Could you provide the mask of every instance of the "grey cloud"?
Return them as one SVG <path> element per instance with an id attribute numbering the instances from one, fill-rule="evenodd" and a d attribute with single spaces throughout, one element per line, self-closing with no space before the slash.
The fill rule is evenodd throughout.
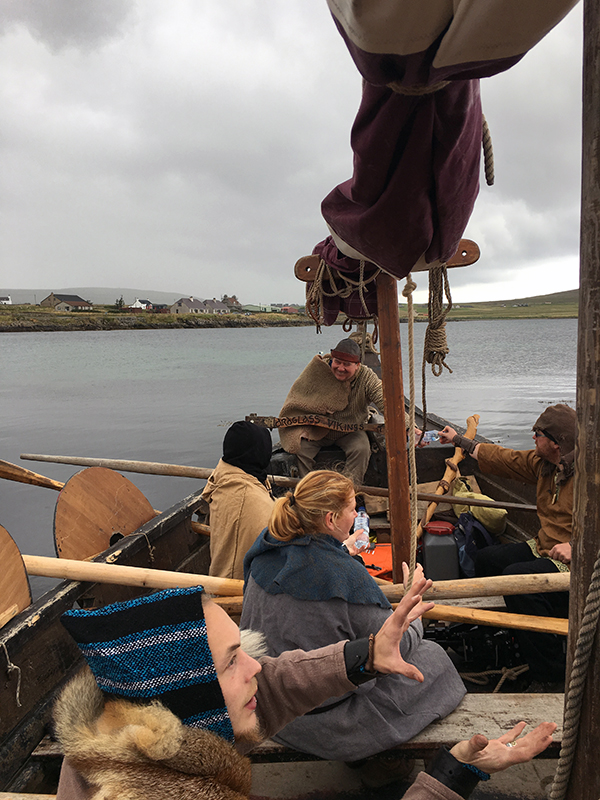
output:
<path id="1" fill-rule="evenodd" d="M 134 0 L 51 0 L 45 3 L 38 0 L 2 0 L 0 5 L 2 22 L 0 32 L 5 33 L 13 26 L 24 26 L 35 39 L 43 43 L 53 51 L 59 51 L 64 48 L 73 46 L 85 50 L 93 49 L 122 34 L 134 7 Z"/>

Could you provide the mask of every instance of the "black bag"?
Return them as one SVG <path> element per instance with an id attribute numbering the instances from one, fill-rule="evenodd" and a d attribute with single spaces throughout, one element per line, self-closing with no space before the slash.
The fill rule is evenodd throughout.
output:
<path id="1" fill-rule="evenodd" d="M 475 577 L 474 559 L 478 550 L 491 545 L 498 544 L 496 539 L 469 511 L 460 515 L 454 529 L 453 535 L 458 549 L 460 571 L 464 577 Z"/>

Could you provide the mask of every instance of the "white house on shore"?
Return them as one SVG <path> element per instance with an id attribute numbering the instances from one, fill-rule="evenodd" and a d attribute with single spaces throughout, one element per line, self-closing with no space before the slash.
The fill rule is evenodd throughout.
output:
<path id="1" fill-rule="evenodd" d="M 132 304 L 128 306 L 128 308 L 149 310 L 152 309 L 153 305 L 150 300 L 136 298 Z"/>
<path id="2" fill-rule="evenodd" d="M 3 305 L 10 305 L 12 304 L 11 297 L 7 295 L 3 296 L 0 295 L 0 304 Z"/>

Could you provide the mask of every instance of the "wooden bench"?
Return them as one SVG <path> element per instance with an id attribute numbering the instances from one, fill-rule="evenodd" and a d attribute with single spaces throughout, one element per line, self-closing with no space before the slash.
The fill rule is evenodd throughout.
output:
<path id="1" fill-rule="evenodd" d="M 490 739 L 499 737 L 521 721 L 527 722 L 526 732 L 544 721 L 556 722 L 558 726 L 553 738 L 553 743 L 538 757 L 543 758 L 557 758 L 562 740 L 564 695 L 560 693 L 550 694 L 468 693 L 455 711 L 443 719 L 432 723 L 411 740 L 396 747 L 398 752 L 412 758 L 429 758 L 441 746 L 451 746 L 460 740 L 467 739 L 478 733 L 483 733 Z M 247 756 L 255 763 L 260 763 L 321 760 L 316 756 L 299 752 L 268 739 L 255 748 Z"/>
<path id="2" fill-rule="evenodd" d="M 395 750 L 411 758 L 429 758 L 441 745 L 451 746 L 461 740 L 470 738 L 477 733 L 483 733 L 490 738 L 497 738 L 509 730 L 520 721 L 526 721 L 529 730 L 543 721 L 552 721 L 558 724 L 553 743 L 538 757 L 543 758 L 557 758 L 562 740 L 564 694 L 512 694 L 468 693 L 455 711 L 443 719 L 432 723 L 411 740 L 398 746 Z M 277 743 L 270 739 L 255 747 L 248 755 L 251 761 L 258 764 L 322 760 L 317 756 L 304 753 Z M 40 760 L 63 758 L 60 745 L 46 737 L 32 754 L 32 758 Z M 37 796 L 0 793 L 0 800 L 8 799 L 19 800 L 23 797 L 34 800 Z"/>

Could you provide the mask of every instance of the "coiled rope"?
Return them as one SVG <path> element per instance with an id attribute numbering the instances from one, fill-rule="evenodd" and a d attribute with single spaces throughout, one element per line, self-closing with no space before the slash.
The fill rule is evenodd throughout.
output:
<path id="1" fill-rule="evenodd" d="M 432 372 L 435 377 L 439 377 L 445 368 L 452 374 L 452 369 L 447 365 L 445 358 L 449 351 L 446 334 L 446 318 L 452 307 L 452 301 L 446 265 L 440 265 L 429 270 L 428 325 L 424 339 L 422 369 L 422 394 L 423 430 L 426 431 L 427 421 L 426 376 L 426 364 L 431 364 Z M 448 305 L 444 308 L 444 294 Z"/>
<path id="2" fill-rule="evenodd" d="M 373 318 L 367 307 L 365 299 L 365 292 L 367 285 L 375 280 L 382 270 L 375 268 L 371 276 L 365 280 L 366 262 L 362 259 L 359 263 L 359 279 L 355 280 L 329 266 L 325 260 L 321 259 L 313 281 L 309 285 L 307 292 L 306 310 L 317 325 L 317 332 L 321 333 L 321 326 L 324 321 L 323 298 L 338 296 L 343 299 L 347 299 L 355 291 L 357 291 L 367 320 Z M 324 286 L 325 281 L 329 282 L 330 288 L 329 292 Z"/>
<path id="3" fill-rule="evenodd" d="M 462 679 L 475 684 L 483 686 L 488 685 L 490 678 L 497 675 L 502 676 L 491 693 L 498 693 L 503 684 L 507 680 L 514 681 L 522 674 L 529 670 L 529 664 L 524 664 L 510 668 L 504 667 L 500 669 L 488 670 L 477 673 L 459 673 Z"/>
<path id="4" fill-rule="evenodd" d="M 549 796 L 551 800 L 561 800 L 565 797 L 575 756 L 582 703 L 589 662 L 600 615 L 600 552 L 599 550 L 592 575 L 577 640 L 566 699 L 565 708 L 563 737 L 559 760 Z"/>

